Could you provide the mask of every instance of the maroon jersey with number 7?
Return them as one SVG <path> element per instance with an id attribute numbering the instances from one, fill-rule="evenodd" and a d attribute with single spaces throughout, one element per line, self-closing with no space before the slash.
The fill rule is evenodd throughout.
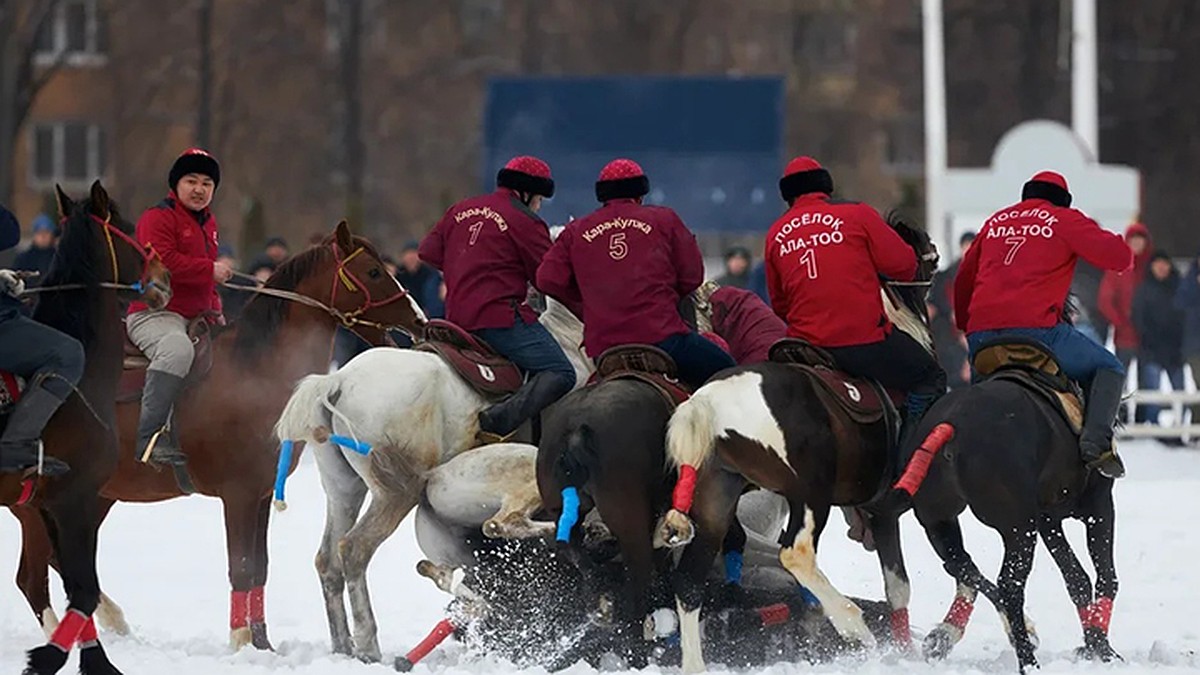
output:
<path id="1" fill-rule="evenodd" d="M 880 342 L 892 328 L 882 305 L 880 276 L 903 281 L 912 280 L 917 268 L 916 255 L 910 246 L 869 205 L 831 199 L 827 194 L 814 192 L 797 197 L 790 209 L 774 223 L 767 236 L 764 253 L 768 291 L 773 309 L 788 324 L 788 335 L 825 347 L 838 347 Z"/>

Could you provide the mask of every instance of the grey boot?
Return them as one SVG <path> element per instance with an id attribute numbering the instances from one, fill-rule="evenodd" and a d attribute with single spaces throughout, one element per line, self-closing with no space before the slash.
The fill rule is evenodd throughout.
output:
<path id="1" fill-rule="evenodd" d="M 1089 390 L 1080 442 L 1081 457 L 1088 467 L 1111 479 L 1116 479 L 1124 476 L 1125 470 L 1122 462 L 1113 447 L 1113 425 L 1120 404 L 1125 381 L 1124 374 L 1108 370 L 1099 370 L 1094 376 Z"/>
<path id="2" fill-rule="evenodd" d="M 181 450 L 170 425 L 171 412 L 177 397 L 184 385 L 184 378 L 160 370 L 148 370 L 143 393 L 140 417 L 138 427 L 138 440 L 135 458 L 141 462 L 152 462 L 156 464 L 179 466 L 186 464 L 186 456 Z"/>
<path id="3" fill-rule="evenodd" d="M 30 386 L 22 395 L 0 439 L 0 473 L 19 473 L 38 465 L 39 440 L 46 425 L 63 402 L 58 396 L 35 384 Z M 42 460 L 42 474 L 48 476 L 60 475 L 69 471 L 68 464 L 47 455 Z"/>

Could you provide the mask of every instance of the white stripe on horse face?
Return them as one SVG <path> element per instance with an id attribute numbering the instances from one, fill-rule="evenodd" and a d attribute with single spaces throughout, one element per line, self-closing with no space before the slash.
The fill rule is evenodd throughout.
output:
<path id="1" fill-rule="evenodd" d="M 744 372 L 728 378 L 708 383 L 700 391 L 710 399 L 715 415 L 714 428 L 720 438 L 728 439 L 731 431 L 756 442 L 775 453 L 787 467 L 791 468 L 788 461 L 786 444 L 782 429 L 772 414 L 762 394 L 763 375 L 755 372 Z"/>
<path id="2" fill-rule="evenodd" d="M 414 313 L 419 320 L 425 321 L 427 320 L 427 316 L 411 294 L 407 294 L 406 297 Z M 399 281 L 396 285 L 400 286 Z"/>

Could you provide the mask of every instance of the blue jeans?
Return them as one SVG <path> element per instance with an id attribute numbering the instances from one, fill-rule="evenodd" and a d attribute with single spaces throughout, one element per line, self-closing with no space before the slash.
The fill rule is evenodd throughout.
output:
<path id="1" fill-rule="evenodd" d="M 65 400 L 82 377 L 85 365 L 84 349 L 78 340 L 64 333 L 19 314 L 16 308 L 4 308 L 0 313 L 0 369 L 24 378 L 27 386 L 32 386 L 37 377 L 46 378 L 40 385 L 61 400 Z"/>
<path id="2" fill-rule="evenodd" d="M 538 322 L 527 324 L 518 315 L 512 327 L 479 329 L 472 332 L 495 350 L 516 364 L 523 372 L 531 374 L 550 372 L 562 376 L 568 391 L 574 386 L 576 377 L 575 369 L 549 331 Z"/>
<path id="3" fill-rule="evenodd" d="M 1161 375 L 1165 372 L 1174 391 L 1181 391 L 1185 390 L 1184 375 L 1182 365 L 1166 368 L 1159 364 L 1140 358 L 1138 358 L 1138 388 L 1142 390 L 1149 390 L 1158 391 L 1161 383 Z M 1157 405 L 1146 404 L 1139 407 L 1139 417 L 1144 415 L 1145 421 L 1156 424 L 1162 407 Z"/>
<path id="4" fill-rule="evenodd" d="M 731 356 L 718 346 L 695 332 L 670 336 L 656 345 L 672 357 L 678 367 L 679 380 L 696 390 L 715 374 L 720 371 L 737 365 Z"/>
<path id="5" fill-rule="evenodd" d="M 1035 339 L 1045 345 L 1053 354 L 1067 376 L 1085 386 L 1089 385 L 1094 374 L 1100 370 L 1110 370 L 1121 374 L 1125 374 L 1125 369 L 1115 355 L 1069 324 L 1061 323 L 1051 328 L 1013 328 L 972 333 L 967 336 L 972 362 L 979 348 L 989 341 L 1010 335 Z"/>

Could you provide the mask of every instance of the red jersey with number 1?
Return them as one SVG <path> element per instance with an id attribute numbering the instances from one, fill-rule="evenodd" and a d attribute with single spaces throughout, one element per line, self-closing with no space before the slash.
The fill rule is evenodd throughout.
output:
<path id="1" fill-rule="evenodd" d="M 999 211 L 988 219 L 962 260 L 955 283 L 955 315 L 959 328 L 969 333 L 1010 328 L 1049 328 L 1059 322 L 1074 273 L 1077 259 L 1081 257 L 1100 269 L 1121 272 L 1130 268 L 1133 261 L 1132 252 L 1120 235 L 1105 230 L 1077 209 L 1060 207 L 1042 199 L 1028 199 Z"/>
<path id="2" fill-rule="evenodd" d="M 771 227 L 766 240 L 765 253 L 767 285 L 773 309 L 788 324 L 788 335 L 825 348 L 874 343 L 883 340 L 892 328 L 882 305 L 880 276 L 903 281 L 912 280 L 917 268 L 916 255 L 910 246 L 868 205 L 831 199 L 823 193 L 810 193 L 797 198 L 790 209 Z"/>

